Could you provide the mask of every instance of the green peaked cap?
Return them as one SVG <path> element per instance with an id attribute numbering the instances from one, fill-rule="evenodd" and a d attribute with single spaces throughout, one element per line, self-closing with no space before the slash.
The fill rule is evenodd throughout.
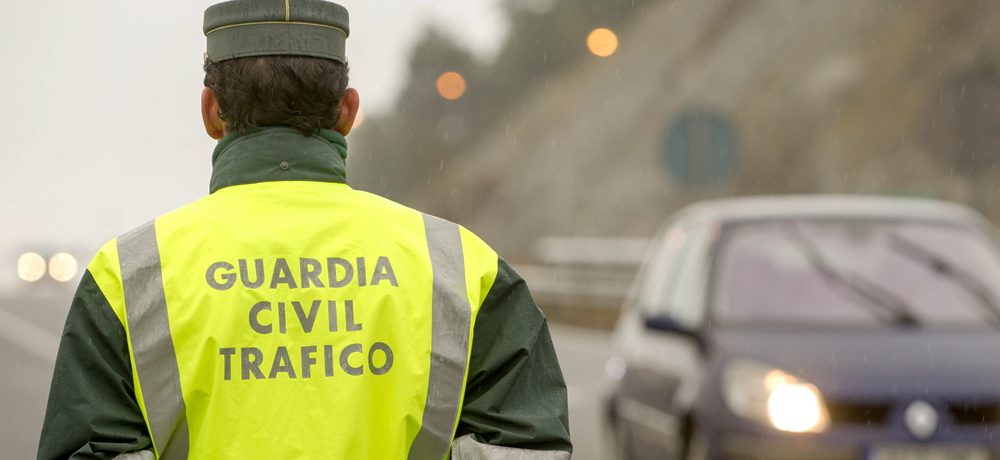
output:
<path id="1" fill-rule="evenodd" d="M 346 40 L 349 35 L 349 13 L 343 6 L 323 0 L 233 0 L 211 6 L 204 13 L 204 30 L 207 40 L 206 60 L 216 62 L 242 57 L 280 55 L 308 56 L 332 59 L 346 64 Z"/>

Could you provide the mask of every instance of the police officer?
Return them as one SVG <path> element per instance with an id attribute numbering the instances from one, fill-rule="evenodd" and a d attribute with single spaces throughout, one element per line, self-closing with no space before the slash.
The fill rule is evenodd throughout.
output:
<path id="1" fill-rule="evenodd" d="M 367 459 L 565 459 L 570 455 L 565 386 L 544 319 L 520 277 L 482 241 L 463 227 L 348 187 L 345 179 L 346 140 L 358 111 L 358 92 L 347 87 L 346 40 L 350 32 L 345 8 L 322 0 L 234 0 L 210 7 L 204 15 L 207 46 L 202 114 L 207 134 L 217 139 L 209 195 L 108 242 L 90 263 L 72 303 L 57 359 L 38 458 Z"/>

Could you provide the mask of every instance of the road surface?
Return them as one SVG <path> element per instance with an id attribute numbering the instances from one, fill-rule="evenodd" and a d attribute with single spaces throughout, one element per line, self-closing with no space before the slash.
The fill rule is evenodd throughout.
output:
<path id="1" fill-rule="evenodd" d="M 570 423 L 571 434 L 574 444 L 573 460 L 606 460 L 608 456 L 603 444 L 605 440 L 600 428 L 601 419 L 599 389 L 604 373 L 604 367 L 609 355 L 610 345 L 610 335 L 604 332 L 558 325 L 550 325 L 554 343 L 567 384 L 569 395 Z"/>

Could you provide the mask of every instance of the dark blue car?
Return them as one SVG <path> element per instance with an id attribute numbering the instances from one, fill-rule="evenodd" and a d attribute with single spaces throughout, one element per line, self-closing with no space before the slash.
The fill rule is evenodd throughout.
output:
<path id="1" fill-rule="evenodd" d="M 619 321 L 613 356 L 608 363 L 607 420 L 621 459 L 739 459 L 986 460 L 1000 458 L 1000 261 L 991 226 L 974 212 L 956 205 L 926 200 L 844 197 L 742 198 L 697 204 L 674 215 L 658 236 Z"/>

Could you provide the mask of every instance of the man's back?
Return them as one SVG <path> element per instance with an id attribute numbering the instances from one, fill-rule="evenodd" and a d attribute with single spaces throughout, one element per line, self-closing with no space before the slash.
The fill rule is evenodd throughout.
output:
<path id="1" fill-rule="evenodd" d="M 189 418 L 192 449 L 201 458 L 217 458 L 223 453 L 253 454 L 268 458 L 297 458 L 306 453 L 326 452 L 334 457 L 403 458 L 423 422 L 434 333 L 433 308 L 449 308 L 433 301 L 436 286 L 466 310 L 450 312 L 444 326 L 463 337 L 445 336 L 438 346 L 461 349 L 461 361 L 450 363 L 464 375 L 471 323 L 496 273 L 496 255 L 464 230 L 464 242 L 428 242 L 422 214 L 341 184 L 316 182 L 269 182 L 230 187 L 156 221 L 161 250 L 167 301 L 172 307 L 170 318 Z M 430 251 L 440 251 L 470 279 L 435 280 Z M 459 385 L 451 396 L 455 407 L 447 431 L 453 426 L 463 388 Z M 243 436 L 267 426 L 265 436 Z M 452 226 L 456 239 L 460 228 Z"/>
<path id="2" fill-rule="evenodd" d="M 502 262 L 488 246 L 461 227 L 343 184 L 342 137 L 332 133 L 309 137 L 289 128 L 267 128 L 231 139 L 216 151 L 213 193 L 106 244 L 87 269 L 124 332 L 128 353 L 124 358 L 134 372 L 136 405 L 157 452 L 168 458 L 440 458 L 449 449 L 457 427 L 489 423 L 489 413 L 461 417 L 469 379 L 481 378 L 475 397 L 494 409 L 508 389 L 488 395 L 494 371 L 476 359 L 469 376 L 478 312 L 494 289 Z M 540 369 L 548 384 L 563 385 L 548 369 Z M 557 405 L 530 409 L 554 415 L 561 411 Z M 492 359 L 510 363 L 518 356 L 497 356 Z M 481 340 L 489 344 L 504 338 L 488 336 Z"/>

